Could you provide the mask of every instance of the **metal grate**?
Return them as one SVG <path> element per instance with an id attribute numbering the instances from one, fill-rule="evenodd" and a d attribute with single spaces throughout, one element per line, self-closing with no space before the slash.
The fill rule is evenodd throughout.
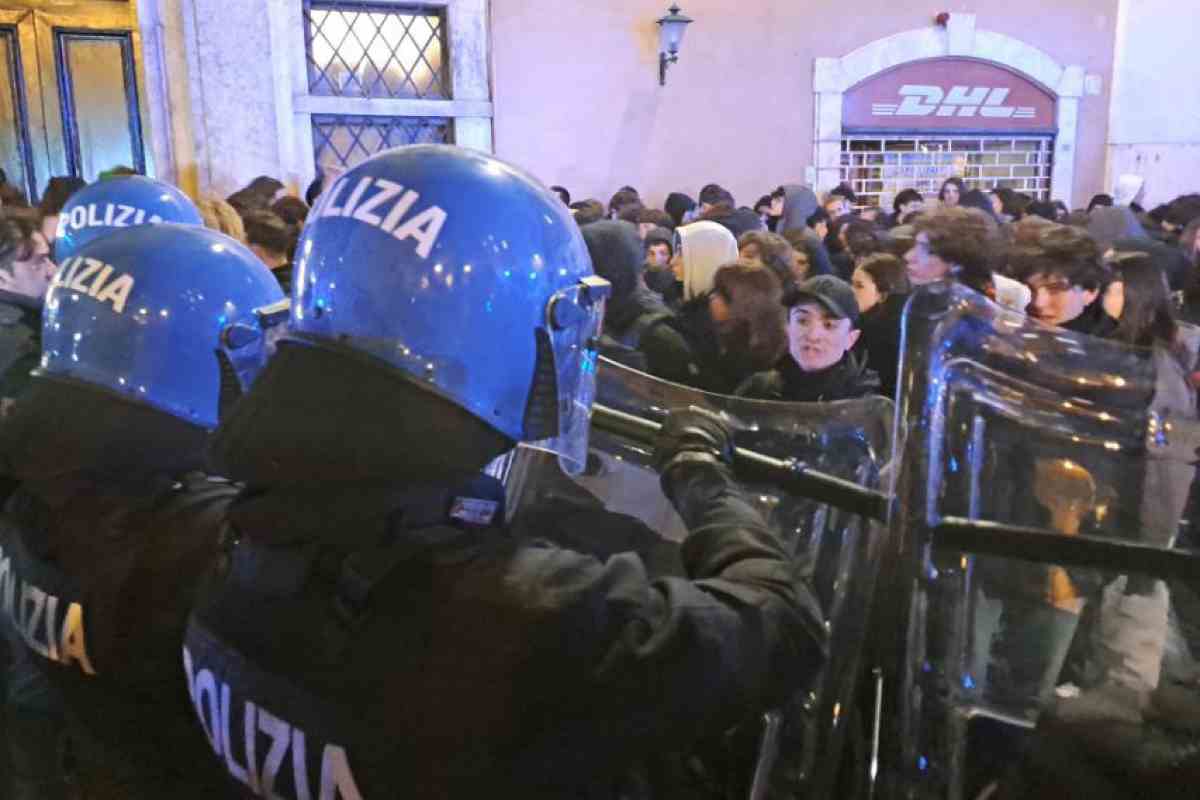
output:
<path id="1" fill-rule="evenodd" d="M 382 5 L 356 2 L 317 2 L 306 0 L 304 8 L 309 86 L 310 95 L 352 97 L 451 99 L 447 70 L 444 9 Z"/>
<path id="2" fill-rule="evenodd" d="M 1044 200 L 1050 199 L 1054 137 L 1050 136 L 1001 137 L 951 136 L 902 138 L 878 136 L 850 136 L 842 138 L 841 179 L 849 183 L 864 205 L 878 205 L 890 209 L 894 196 L 904 189 L 914 188 L 928 197 L 935 197 L 945 179 L 954 176 L 961 176 L 969 189 L 1010 188 Z"/>
<path id="3" fill-rule="evenodd" d="M 319 168 L 331 168 L 327 174 L 334 174 L 348 168 L 381 151 L 402 145 L 453 142 L 453 124 L 451 119 L 432 117 L 392 117 L 333 115 L 313 115 L 312 120 L 315 160 Z"/>

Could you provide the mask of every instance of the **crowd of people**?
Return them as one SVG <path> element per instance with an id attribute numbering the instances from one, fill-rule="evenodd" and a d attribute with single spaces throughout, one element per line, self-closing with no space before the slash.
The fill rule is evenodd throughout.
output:
<path id="1" fill-rule="evenodd" d="M 614 282 L 606 332 L 606 355 L 657 376 L 710 392 L 754 398 L 805 402 L 850 399 L 872 394 L 894 396 L 900 359 L 901 316 L 912 288 L 940 280 L 956 281 L 1044 324 L 1139 346 L 1161 346 L 1177 354 L 1180 369 L 1190 376 L 1196 368 L 1197 337 L 1177 323 L 1200 323 L 1200 194 L 1185 195 L 1148 211 L 1139 205 L 1145 186 L 1137 176 L 1121 176 L 1113 194 L 1096 195 L 1085 209 L 1075 210 L 1008 189 L 969 189 L 961 178 L 947 178 L 935 199 L 908 188 L 895 196 L 891 211 L 860 203 L 845 183 L 821 198 L 804 186 L 781 186 L 749 207 L 739 206 L 729 191 L 715 184 L 703 187 L 697 201 L 682 193 L 670 194 L 663 209 L 646 207 L 634 187 L 622 187 L 606 205 L 596 200 L 573 201 L 566 187 L 553 187 L 584 230 L 597 272 Z"/>
<path id="2" fill-rule="evenodd" d="M 804 557 L 786 551 L 734 479 L 730 421 L 692 408 L 669 410 L 654 452 L 663 491 L 689 529 L 677 574 L 652 575 L 633 554 L 605 560 L 548 545 L 554 526 L 628 526 L 630 520 L 592 507 L 503 532 L 505 489 L 482 469 L 520 442 L 562 442 L 587 432 L 571 411 L 592 398 L 578 342 L 596 342 L 601 355 L 668 381 L 721 395 L 796 403 L 897 395 L 904 309 L 917 286 L 954 282 L 1048 326 L 1154 350 L 1159 405 L 1194 419 L 1200 371 L 1200 194 L 1145 211 L 1141 180 L 1128 175 L 1081 211 L 1000 188 L 986 194 L 950 177 L 934 200 L 908 188 L 885 210 L 866 205 L 844 184 L 820 198 L 809 186 L 783 185 L 746 207 L 718 184 L 649 209 L 633 187 L 623 187 L 605 204 L 517 177 L 501 188 L 469 151 L 400 149 L 354 168 L 356 214 L 329 214 L 319 178 L 301 199 L 263 175 L 228 197 L 202 196 L 192 225 L 140 225 L 91 241 L 76 258 L 63 234 L 82 193 L 132 174 L 118 167 L 91 184 L 53 177 L 35 208 L 0 175 L 0 487 L 8 505 L 0 524 L 0 587 L 22 586 L 16 611 L 9 598 L 5 682 L 10 764 L 24 797 L 68 798 L 60 732 L 68 728 L 87 797 L 226 796 L 230 778 L 255 796 L 272 796 L 289 746 L 292 796 L 350 797 L 394 792 L 398 763 L 418 796 L 597 796 L 646 797 L 617 780 L 643 754 L 730 730 L 752 711 L 782 705 L 821 668 L 828 637 Z M 480 293 L 413 289 L 439 234 L 447 259 Z M 509 224 L 513 263 L 562 257 L 514 292 L 487 239 Z M 416 194 L 450 205 L 465 192 L 497 213 L 443 235 L 441 207 L 413 209 Z M 297 305 L 268 359 L 264 321 L 289 293 Z M 369 211 L 411 184 L 382 232 Z M 292 262 L 302 238 L 305 258 L 308 292 L 292 292 Z M 638 779 L 697 777 L 695 761 L 679 758 L 671 775 L 643 772 Z M 1039 483 L 1086 484 L 1069 461 Z M 1082 523 L 1065 511 L 1054 525 L 1073 536 Z M 46 601 L 44 632 L 25 598 Z M 1038 499 L 1054 510 L 1068 489 Z M 558 219 L 557 234 L 528 235 Z M 1078 599 L 1062 579 L 1061 602 Z M 185 743 L 165 755 L 160 740 Z"/>

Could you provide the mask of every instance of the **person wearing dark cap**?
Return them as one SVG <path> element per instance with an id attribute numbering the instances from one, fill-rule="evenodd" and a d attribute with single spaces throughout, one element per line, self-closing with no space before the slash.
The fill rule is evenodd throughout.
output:
<path id="1" fill-rule="evenodd" d="M 788 352 L 773 370 L 752 375 L 735 393 L 741 397 L 792 402 L 824 402 L 858 398 L 881 393 L 881 385 L 877 374 L 869 369 L 853 355 L 852 349 L 860 337 L 858 304 L 852 286 L 835 276 L 821 275 L 801 283 L 786 296 Z"/>

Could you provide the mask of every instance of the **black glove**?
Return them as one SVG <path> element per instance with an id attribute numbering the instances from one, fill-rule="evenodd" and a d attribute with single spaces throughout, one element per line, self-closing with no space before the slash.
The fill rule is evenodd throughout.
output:
<path id="1" fill-rule="evenodd" d="M 733 464 L 734 449 L 732 424 L 720 415 L 693 406 L 677 408 L 670 411 L 657 437 L 655 445 L 655 463 L 660 472 L 665 473 L 679 464 L 699 462 Z"/>

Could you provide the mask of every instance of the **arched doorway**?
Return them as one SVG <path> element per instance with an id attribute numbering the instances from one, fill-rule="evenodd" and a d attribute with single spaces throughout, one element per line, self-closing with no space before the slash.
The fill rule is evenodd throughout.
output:
<path id="1" fill-rule="evenodd" d="M 857 181 L 867 199 L 887 206 L 895 192 L 910 185 L 924 191 L 950 174 L 961 174 L 974 186 L 1006 185 L 1042 197 L 1072 201 L 1079 100 L 1083 93 L 1084 69 L 1078 66 L 1062 67 L 1043 51 L 1003 34 L 975 29 L 975 15 L 953 14 L 945 28 L 918 29 L 880 39 L 839 58 L 818 58 L 815 65 L 816 122 L 815 155 L 818 187 L 829 189 L 843 180 Z"/>

